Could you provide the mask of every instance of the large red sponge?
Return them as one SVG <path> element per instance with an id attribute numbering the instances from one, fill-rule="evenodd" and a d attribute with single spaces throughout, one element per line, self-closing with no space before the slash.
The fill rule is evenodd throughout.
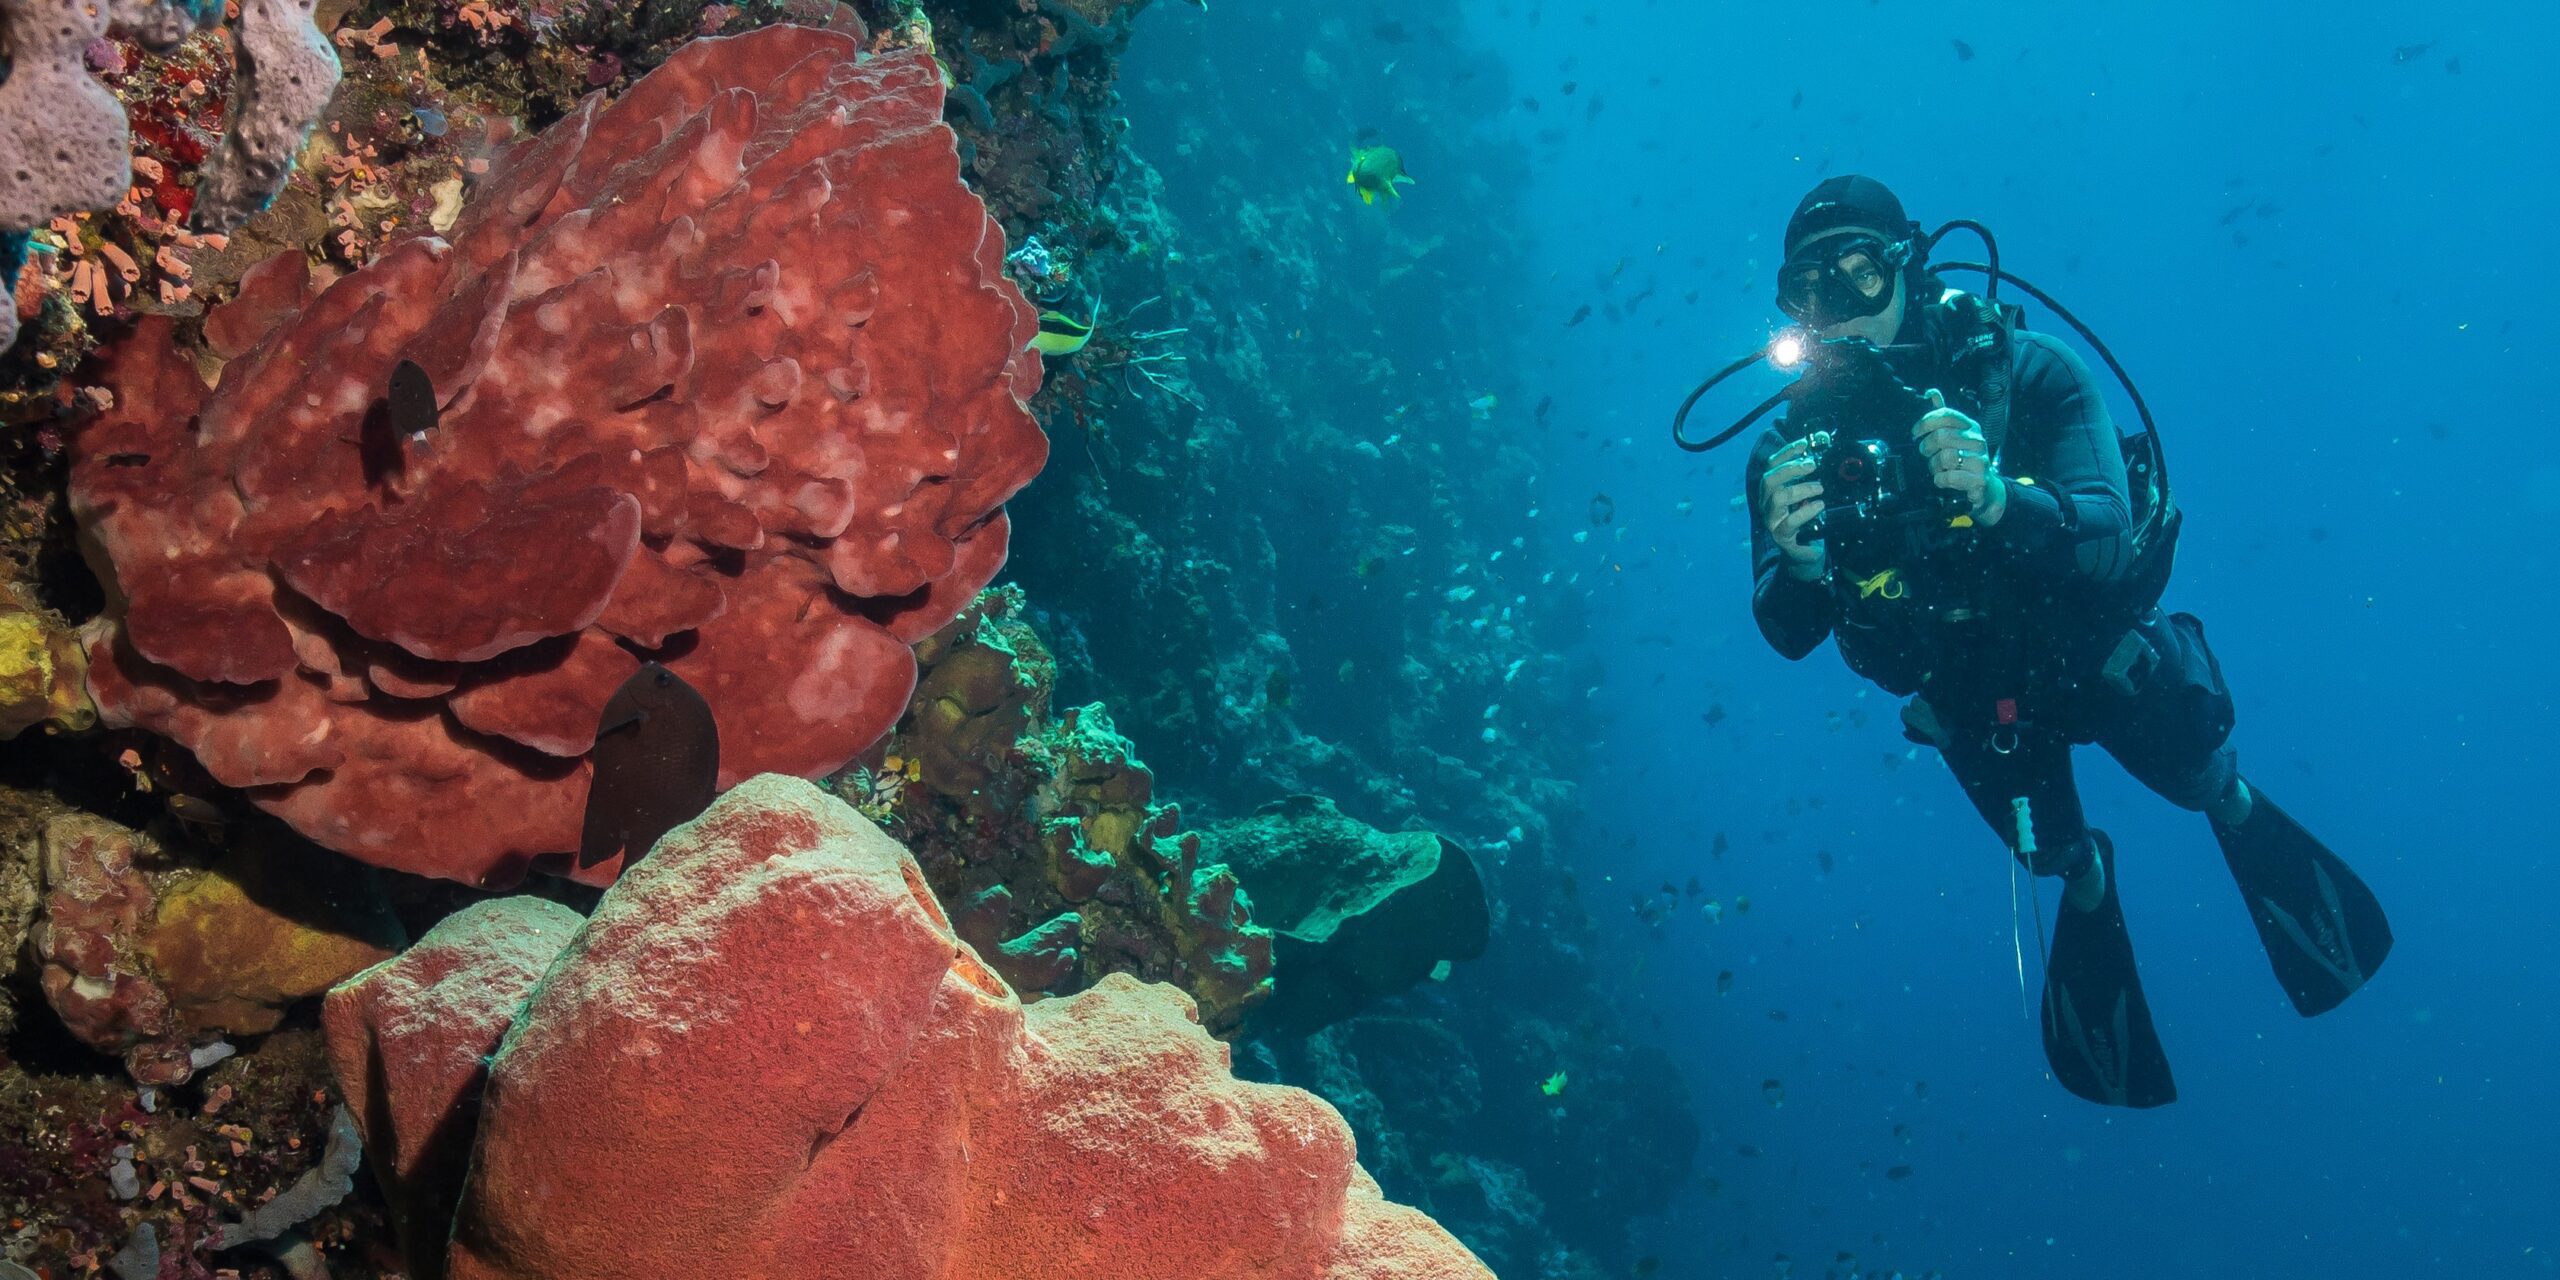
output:
<path id="1" fill-rule="evenodd" d="M 108 722 L 150 728 L 191 748 L 211 773 L 328 847 L 393 869 L 500 887 L 577 847 L 597 713 L 646 654 L 703 692 L 720 727 L 723 785 L 763 771 L 814 777 L 838 768 L 893 726 L 915 683 L 910 644 L 948 621 L 1004 563 L 1004 501 L 1039 471 L 1047 443 L 1021 403 L 1039 382 L 1035 314 L 1002 274 L 1003 234 L 961 180 L 936 65 L 922 52 L 865 59 L 845 35 L 777 27 L 688 45 L 610 106 L 597 98 L 499 162 L 446 240 L 414 238 L 316 294 L 300 254 L 266 262 L 204 326 L 214 352 L 233 357 L 209 393 L 163 319 L 146 320 L 106 361 L 116 406 L 78 436 L 71 489 L 75 511 L 120 609 L 92 640 L 92 690 Z M 424 370 L 442 413 L 421 432 L 385 398 L 403 360 Z M 601 884 L 620 870 L 616 860 L 575 872 Z"/>
<path id="2" fill-rule="evenodd" d="M 1180 991 L 1114 974 L 1082 994 L 1025 1005 L 954 936 L 908 852 L 848 807 L 801 780 L 762 776 L 731 792 L 626 874 L 535 982 L 528 966 L 498 984 L 523 1001 L 491 1061 L 446 1259 L 451 1280 L 568 1280 L 697 1275 L 813 1280 L 1492 1280 L 1483 1264 L 1424 1214 L 1386 1202 L 1355 1160 L 1351 1132 L 1330 1104 L 1296 1088 L 1240 1082 Z M 468 908 L 403 956 L 340 986 L 325 1007 L 333 1063 L 375 1152 L 412 1177 L 420 1135 L 468 1134 L 487 1036 L 488 968 L 457 968 L 449 957 L 494 930 L 531 939 L 540 926 L 499 900 Z M 450 1156 L 424 1181 L 395 1182 L 405 1221 L 433 1225 L 455 1199 Z M 444 1246 L 433 1233 L 411 1242 L 414 1256 Z"/>

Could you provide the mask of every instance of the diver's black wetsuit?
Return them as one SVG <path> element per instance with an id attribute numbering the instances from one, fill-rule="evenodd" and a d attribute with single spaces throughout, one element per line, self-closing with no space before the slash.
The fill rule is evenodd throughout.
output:
<path id="1" fill-rule="evenodd" d="M 2040 874 L 2072 874 L 2092 850 L 2071 770 L 2070 746 L 2097 742 L 2146 785 L 2183 809 L 2203 810 L 2233 779 L 2232 701 L 2196 618 L 2120 599 L 2134 549 L 2126 474 L 2118 437 L 2090 371 L 2072 351 L 2048 335 L 2017 333 L 2007 428 L 1991 445 L 2009 488 L 2002 520 L 1974 534 L 1972 554 L 1943 553 L 1934 564 L 1904 566 L 1908 589 L 1899 599 L 1861 593 L 1854 582 L 1799 581 L 1766 528 L 1761 479 L 1783 442 L 1775 428 L 1761 434 L 1746 472 L 1755 565 L 1754 613 L 1765 638 L 1783 656 L 1800 660 L 1831 635 L 1851 668 L 1897 696 L 1917 695 L 1903 712 L 1909 737 L 1936 746 L 1978 810 L 2015 852 L 2020 848 L 2012 801 L 2024 796 L 2032 816 L 2035 856 L 2023 859 Z M 1970 390 L 1942 380 L 1948 404 L 1980 420 L 1984 409 Z M 1899 340 L 1940 322 L 1941 307 L 1923 308 Z M 1905 440 L 1913 423 L 1875 424 L 1879 432 Z"/>

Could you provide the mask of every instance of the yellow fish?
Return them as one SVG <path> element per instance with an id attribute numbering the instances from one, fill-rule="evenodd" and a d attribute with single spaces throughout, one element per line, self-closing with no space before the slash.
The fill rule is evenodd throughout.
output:
<path id="1" fill-rule="evenodd" d="M 1046 310 L 1039 314 L 1039 331 L 1030 344 L 1032 348 L 1045 356 L 1068 356 L 1080 351 L 1093 337 L 1099 312 L 1098 303 L 1093 312 L 1080 320 L 1062 311 Z"/>
<path id="2" fill-rule="evenodd" d="M 1381 195 L 1394 200 L 1400 200 L 1399 185 L 1412 185 L 1417 181 L 1405 172 L 1401 156 L 1394 148 L 1382 145 L 1362 145 L 1354 148 L 1351 154 L 1351 166 L 1345 182 L 1357 188 L 1364 204 L 1374 204 Z"/>
<path id="3" fill-rule="evenodd" d="M 1568 1080 L 1567 1073 L 1560 1070 L 1542 1082 L 1541 1087 L 1544 1094 L 1551 1097 L 1559 1095 L 1564 1091 Z"/>

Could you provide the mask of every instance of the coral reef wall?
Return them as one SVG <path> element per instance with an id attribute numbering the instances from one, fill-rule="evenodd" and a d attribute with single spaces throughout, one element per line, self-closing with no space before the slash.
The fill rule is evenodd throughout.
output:
<path id="1" fill-rule="evenodd" d="M 1036 408 L 1054 444 L 1050 468 L 1010 505 L 1018 534 L 1004 578 L 1024 586 L 1063 700 L 1099 699 L 1189 824 L 1215 824 L 1300 792 L 1329 796 L 1349 817 L 1389 830 L 1431 829 L 1465 846 L 1482 866 L 1495 915 L 1485 956 L 1312 1037 L 1258 1036 L 1239 1048 L 1239 1070 L 1317 1089 L 1345 1111 L 1389 1194 L 1429 1208 L 1507 1277 L 1622 1271 L 1629 1222 L 1661 1208 L 1687 1171 L 1698 1133 L 1683 1084 L 1663 1054 L 1636 1046 L 1584 953 L 1591 924 L 1564 871 L 1580 818 L 1574 780 L 1597 733 L 1573 651 L 1582 626 L 1564 568 L 1540 557 L 1530 524 L 1564 517 L 1538 486 L 1538 394 L 1512 373 L 1536 353 L 1508 316 L 1528 247 L 1507 230 L 1529 170 L 1513 141 L 1475 133 L 1510 95 L 1501 67 L 1465 45 L 1459 4 L 1427 0 L 1377 22 L 1302 5 L 1151 10 L 1128 42 L 1113 103 L 1111 49 L 1080 42 L 1063 68 L 1036 59 L 993 84 L 983 115 L 955 91 L 952 112 L 979 186 L 1015 246 L 1014 275 L 1039 306 L 1094 329 L 1080 350 L 1052 360 Z M 1400 201 L 1364 207 L 1342 177 L 1363 131 L 1401 150 L 1418 181 Z M 1560 1071 L 1572 1085 L 1554 1097 L 1540 1084 Z"/>

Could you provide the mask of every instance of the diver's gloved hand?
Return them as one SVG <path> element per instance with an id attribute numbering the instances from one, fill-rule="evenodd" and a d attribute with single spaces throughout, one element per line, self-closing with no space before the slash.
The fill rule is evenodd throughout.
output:
<path id="1" fill-rule="evenodd" d="M 1943 395 L 1934 388 L 1925 393 L 1934 408 L 1920 419 L 1913 431 L 1929 464 L 1937 487 L 1956 491 L 1965 498 L 1974 524 L 1981 527 L 1996 525 L 2005 513 L 2006 483 L 1991 460 L 1989 446 L 1979 424 L 1961 411 L 1946 408 Z"/>
<path id="2" fill-rule="evenodd" d="M 1810 438 L 1795 440 L 1775 453 L 1761 480 L 1763 502 L 1760 507 L 1768 530 L 1787 561 L 1787 573 L 1801 581 L 1820 581 L 1827 569 L 1827 553 L 1822 543 L 1807 545 L 1799 541 L 1808 524 L 1824 510 L 1821 483 L 1809 480 L 1815 467 Z"/>

